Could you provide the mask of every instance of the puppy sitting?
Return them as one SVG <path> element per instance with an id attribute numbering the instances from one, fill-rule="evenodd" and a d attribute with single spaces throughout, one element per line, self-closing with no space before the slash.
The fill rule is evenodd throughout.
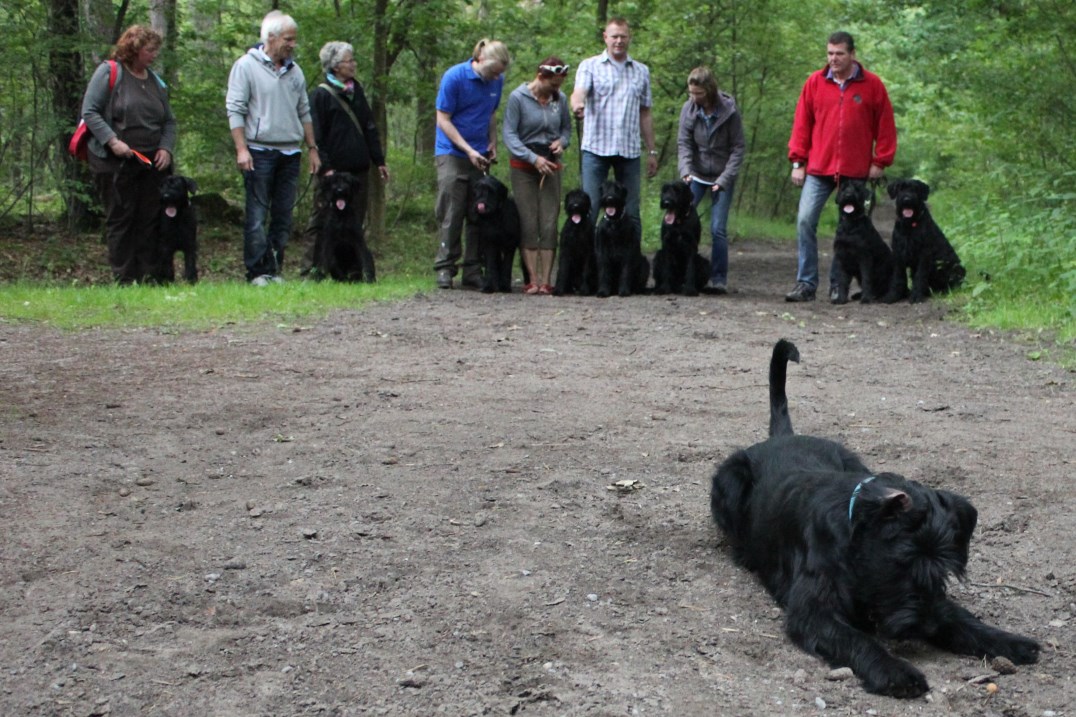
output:
<path id="1" fill-rule="evenodd" d="M 372 283 L 376 281 L 376 271 L 372 254 L 366 243 L 363 228 L 359 219 L 357 190 L 360 179 L 347 172 L 336 172 L 321 178 L 319 185 L 319 201 L 323 213 L 313 249 L 313 266 L 310 272 L 315 277 L 330 277 L 336 281 L 351 282 L 363 281 Z"/>
<path id="2" fill-rule="evenodd" d="M 837 264 L 837 294 L 831 303 L 844 304 L 848 302 L 851 279 L 855 278 L 860 287 L 860 302 L 869 303 L 882 299 L 888 290 L 894 266 L 892 252 L 874 226 L 866 209 L 866 204 L 872 193 L 863 182 L 847 181 L 841 184 L 835 200 L 839 208 L 839 219 L 834 242 L 834 260 Z"/>
<path id="3" fill-rule="evenodd" d="M 793 435 L 785 391 L 787 361 L 800 359 L 796 346 L 782 339 L 774 348 L 769 371 L 771 412 L 770 439 L 729 456 L 712 478 L 711 513 L 726 535 L 736 562 L 756 573 L 772 596 L 786 610 L 786 631 L 793 642 L 835 666 L 849 666 L 870 692 L 905 698 L 917 697 L 929 689 L 924 675 L 911 664 L 890 654 L 873 635 L 886 639 L 917 638 L 951 652 L 982 657 L 1002 656 L 1019 665 L 1036 662 L 1041 647 L 1033 640 L 986 625 L 945 596 L 948 576 L 964 577 L 970 539 L 977 520 L 976 509 L 963 497 L 943 490 L 935 490 L 891 473 L 873 474 L 857 455 L 832 440 Z"/>
<path id="4" fill-rule="evenodd" d="M 660 206 L 665 211 L 661 231 L 661 246 L 654 258 L 655 294 L 680 293 L 686 296 L 697 296 L 708 280 L 711 262 L 698 254 L 701 232 L 701 224 L 693 204 L 693 198 L 690 187 L 682 181 L 673 181 L 663 185 L 660 198 Z"/>
<path id="5" fill-rule="evenodd" d="M 518 209 L 504 184 L 490 174 L 471 180 L 469 188 L 468 211 L 468 229 L 470 241 L 476 241 L 480 259 L 484 268 L 481 290 L 485 293 L 502 292 L 511 292 L 513 258 L 520 244 L 521 233 Z"/>
<path id="6" fill-rule="evenodd" d="M 596 264 L 594 256 L 594 225 L 590 216 L 592 207 L 590 197 L 582 189 L 573 189 L 567 193 L 564 202 L 566 217 L 560 235 L 559 258 L 558 269 L 553 294 L 558 296 L 568 294 L 588 295 L 594 292 L 596 285 Z"/>
<path id="7" fill-rule="evenodd" d="M 175 280 L 174 260 L 176 252 L 184 252 L 184 277 L 190 284 L 198 281 L 197 258 L 197 217 L 190 198 L 197 192 L 197 183 L 189 177 L 171 175 L 161 181 L 158 226 L 158 260 L 154 280 L 164 283 L 171 283 Z"/>
<path id="8" fill-rule="evenodd" d="M 930 192 L 929 186 L 920 180 L 898 180 L 888 185 L 888 194 L 895 200 L 897 216 L 892 239 L 895 266 L 885 301 L 889 304 L 907 297 L 913 303 L 921 302 L 934 293 L 945 293 L 959 286 L 965 278 L 965 271 L 956 252 L 933 219 L 926 202 Z M 908 274 L 911 270 L 911 291 L 908 290 Z"/>
<path id="9" fill-rule="evenodd" d="M 595 251 L 598 270 L 598 285 L 596 295 L 601 299 L 611 295 L 615 283 L 619 296 L 625 297 L 645 291 L 650 269 L 649 263 L 641 251 L 641 238 L 635 224 L 625 210 L 628 190 L 620 183 L 610 180 L 602 183 L 599 203 L 600 215 L 595 232 Z"/>

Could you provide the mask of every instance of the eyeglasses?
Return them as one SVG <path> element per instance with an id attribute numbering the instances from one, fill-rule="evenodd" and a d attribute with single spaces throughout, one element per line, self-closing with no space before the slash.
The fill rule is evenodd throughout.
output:
<path id="1" fill-rule="evenodd" d="M 540 65 L 538 69 L 542 72 L 559 76 L 567 75 L 570 65 L 565 64 L 563 65 Z"/>
<path id="2" fill-rule="evenodd" d="M 357 63 L 357 60 L 353 58 L 348 58 L 350 59 L 341 60 L 337 63 L 340 64 L 349 64 L 347 63 L 353 64 Z"/>

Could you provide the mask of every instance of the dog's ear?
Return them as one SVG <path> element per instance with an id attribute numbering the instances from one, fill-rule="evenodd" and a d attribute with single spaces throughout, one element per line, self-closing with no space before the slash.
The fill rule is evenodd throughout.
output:
<path id="1" fill-rule="evenodd" d="M 912 501 L 910 497 L 906 492 L 893 489 L 887 489 L 883 495 L 880 504 L 881 517 L 886 518 L 895 516 L 908 511 L 912 508 Z"/>
<path id="2" fill-rule="evenodd" d="M 947 509 L 955 519 L 957 524 L 957 539 L 960 544 L 966 547 L 969 543 L 977 522 L 977 511 L 971 503 L 965 497 L 940 489 L 937 493 L 942 506 Z"/>
<path id="3" fill-rule="evenodd" d="M 184 178 L 188 191 L 191 195 L 196 194 L 198 188 L 197 183 L 193 178 L 188 178 Z"/>
<path id="4" fill-rule="evenodd" d="M 888 184 L 887 189 L 888 196 L 892 199 L 896 199 L 897 196 L 904 184 L 904 180 L 898 180 Z"/>
<path id="5" fill-rule="evenodd" d="M 930 194 L 930 188 L 928 184 L 919 180 L 912 180 L 912 185 L 914 189 L 919 196 L 921 201 L 925 202 Z"/>

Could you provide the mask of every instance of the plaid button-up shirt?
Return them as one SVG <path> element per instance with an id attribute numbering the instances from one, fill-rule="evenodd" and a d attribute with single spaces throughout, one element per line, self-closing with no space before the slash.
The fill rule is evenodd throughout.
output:
<path id="1" fill-rule="evenodd" d="M 583 89 L 587 96 L 581 149 L 600 156 L 640 157 L 641 151 L 640 109 L 652 106 L 649 68 L 628 56 L 622 68 L 604 51 L 601 55 L 585 59 L 580 64 L 576 74 L 574 89 Z"/>

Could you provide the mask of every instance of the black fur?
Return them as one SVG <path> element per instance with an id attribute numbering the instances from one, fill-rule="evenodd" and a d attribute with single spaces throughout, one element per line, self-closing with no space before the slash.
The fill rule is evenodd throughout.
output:
<path id="1" fill-rule="evenodd" d="M 627 190 L 621 183 L 610 180 L 601 185 L 599 206 L 600 210 L 595 233 L 595 250 L 598 272 L 598 286 L 596 295 L 602 298 L 610 296 L 615 283 L 618 295 L 622 297 L 644 292 L 649 278 L 649 263 L 641 251 L 641 238 L 635 224 L 625 211 Z"/>
<path id="2" fill-rule="evenodd" d="M 794 435 L 788 417 L 784 381 L 787 361 L 799 358 L 795 346 L 783 339 L 775 345 L 770 366 L 771 438 L 730 456 L 712 477 L 711 514 L 726 536 L 736 562 L 756 573 L 775 600 L 786 610 L 786 633 L 799 647 L 826 660 L 832 666 L 849 666 L 870 692 L 905 698 L 917 697 L 929 689 L 924 675 L 911 664 L 890 654 L 878 639 L 919 639 L 951 652 L 979 657 L 1003 656 L 1018 665 L 1036 662 L 1040 648 L 1034 640 L 986 625 L 946 596 L 948 577 L 963 578 L 977 513 L 967 498 L 942 490 L 935 490 L 891 473 L 874 474 L 851 450 L 826 439 Z"/>
<path id="3" fill-rule="evenodd" d="M 921 302 L 933 293 L 945 293 L 961 285 L 966 273 L 956 252 L 934 220 L 927 205 L 930 188 L 925 182 L 914 180 L 897 180 L 888 186 L 888 193 L 895 201 L 897 215 L 892 237 L 895 265 L 885 302 L 892 303 L 908 297 L 912 303 Z M 911 270 L 911 292 L 908 288 L 908 274 Z"/>
<path id="4" fill-rule="evenodd" d="M 558 295 L 571 294 L 586 295 L 594 293 L 597 283 L 597 273 L 594 252 L 594 224 L 591 218 L 591 199 L 582 189 L 573 189 L 565 195 L 564 205 L 566 216 L 560 235 L 559 258 L 558 269 L 553 294 Z"/>
<path id="5" fill-rule="evenodd" d="M 158 258 L 155 280 L 162 282 L 173 282 L 175 278 L 174 257 L 177 252 L 184 252 L 184 278 L 190 283 L 196 283 L 198 279 L 197 258 L 198 249 L 197 238 L 197 219 L 195 209 L 192 205 L 191 198 L 197 191 L 197 183 L 191 178 L 174 175 L 162 179 L 160 188 Z"/>
<path id="6" fill-rule="evenodd" d="M 509 196 L 507 186 L 491 175 L 485 175 L 470 181 L 468 203 L 468 230 L 471 241 L 477 241 L 479 256 L 484 269 L 481 289 L 484 293 L 511 292 L 512 266 L 515 253 L 520 245 L 521 229 L 518 209 L 514 201 Z"/>
<path id="7" fill-rule="evenodd" d="M 880 300 L 886 295 L 893 272 L 894 263 L 892 253 L 873 224 L 867 211 L 867 202 L 871 197 L 871 191 L 863 182 L 847 181 L 841 184 L 835 199 L 840 214 L 834 242 L 834 260 L 837 266 L 837 295 L 831 303 L 844 304 L 849 301 L 849 289 L 852 278 L 856 279 L 860 287 L 860 301 L 865 304 Z"/>
<path id="8" fill-rule="evenodd" d="M 324 207 L 324 217 L 314 244 L 312 276 L 327 276 L 337 281 L 350 282 L 366 281 L 371 283 L 376 281 L 376 273 L 373 256 L 366 243 L 356 200 L 359 178 L 347 172 L 336 172 L 321 178 L 319 184 L 320 201 Z"/>
<path id="9" fill-rule="evenodd" d="M 663 185 L 660 198 L 660 205 L 664 212 L 661 234 L 661 246 L 654 259 L 655 294 L 680 293 L 686 296 L 697 296 L 708 280 L 710 271 L 710 262 L 698 253 L 701 234 L 701 224 L 693 204 L 693 197 L 690 187 L 682 181 L 673 181 Z"/>

